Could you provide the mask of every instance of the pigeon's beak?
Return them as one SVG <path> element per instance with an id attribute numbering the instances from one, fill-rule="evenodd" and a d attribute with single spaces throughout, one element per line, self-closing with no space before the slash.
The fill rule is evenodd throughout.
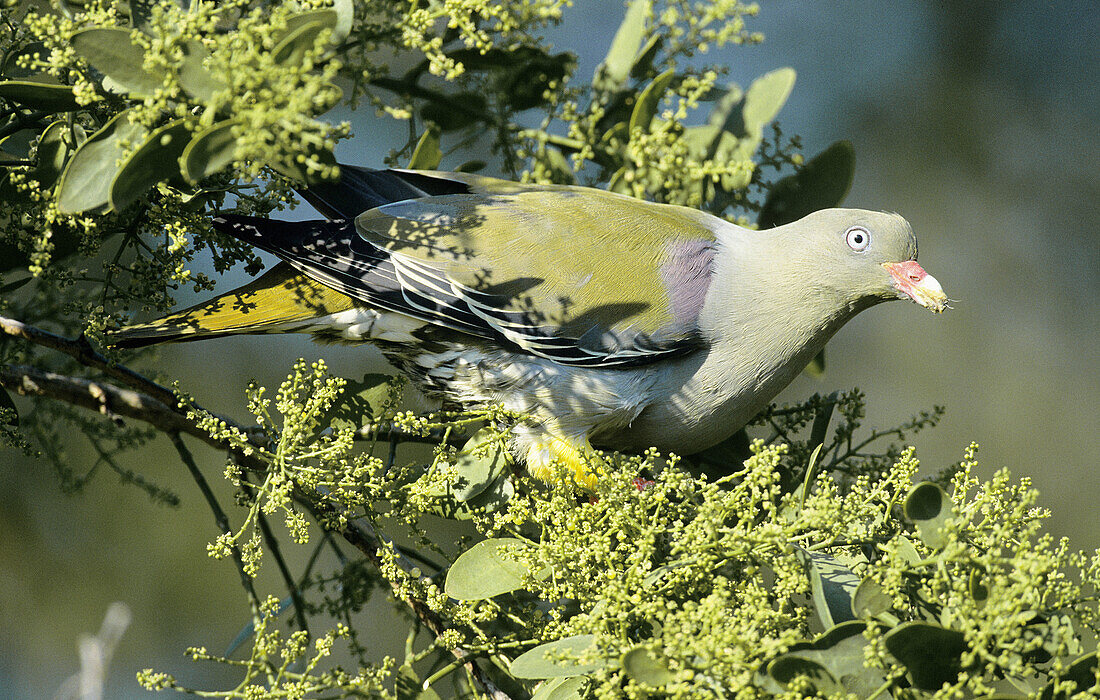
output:
<path id="1" fill-rule="evenodd" d="M 892 278 L 901 298 L 908 298 L 936 313 L 942 312 L 947 306 L 947 298 L 937 280 L 926 272 L 914 259 L 905 262 L 895 263 L 882 263 L 884 267 Z"/>

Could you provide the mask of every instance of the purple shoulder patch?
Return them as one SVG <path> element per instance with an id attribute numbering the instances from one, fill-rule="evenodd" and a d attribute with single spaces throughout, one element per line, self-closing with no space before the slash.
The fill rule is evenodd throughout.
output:
<path id="1" fill-rule="evenodd" d="M 704 303 L 712 273 L 712 265 L 715 254 L 715 242 L 710 240 L 696 239 L 670 242 L 667 246 L 665 258 L 660 268 L 661 277 L 669 295 L 669 306 L 674 325 L 679 327 L 694 326 Z"/>

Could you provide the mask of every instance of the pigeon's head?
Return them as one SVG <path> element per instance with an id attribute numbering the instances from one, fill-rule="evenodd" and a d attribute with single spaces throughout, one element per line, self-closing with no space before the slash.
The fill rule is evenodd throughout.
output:
<path id="1" fill-rule="evenodd" d="M 939 283 L 917 263 L 917 242 L 909 223 L 898 214 L 852 209 L 827 209 L 812 213 L 797 223 L 803 233 L 816 239 L 810 247 L 821 255 L 820 265 L 828 265 L 833 272 L 829 277 L 854 300 L 870 300 L 909 299 L 937 313 L 947 308 L 947 299 Z"/>

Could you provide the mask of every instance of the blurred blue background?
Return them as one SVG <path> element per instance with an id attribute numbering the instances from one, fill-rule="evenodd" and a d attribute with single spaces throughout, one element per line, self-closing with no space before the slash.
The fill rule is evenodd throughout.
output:
<path id="1" fill-rule="evenodd" d="M 935 317 L 912 305 L 889 304 L 864 313 L 842 330 L 828 347 L 828 372 L 820 379 L 801 376 L 779 399 L 796 402 L 810 394 L 859 386 L 867 393 L 867 426 L 889 427 L 936 403 L 948 407 L 943 423 L 913 439 L 926 471 L 933 472 L 959 459 L 970 440 L 980 442 L 983 475 L 1003 466 L 1032 479 L 1053 514 L 1049 529 L 1081 548 L 1100 547 L 1096 503 L 1100 496 L 1100 304 L 1100 48 L 1096 36 L 1100 11 L 1093 0 L 1052 3 L 1000 0 L 953 0 L 946 2 L 765 3 L 748 28 L 765 33 L 764 44 L 709 53 L 698 61 L 728 65 L 730 81 L 745 85 L 764 72 L 789 64 L 798 72 L 798 84 L 779 118 L 787 134 L 801 133 L 808 156 L 841 138 L 854 142 L 858 170 L 847 205 L 900 212 L 914 225 L 921 242 L 921 262 L 957 303 L 951 312 Z M 220 654 L 246 622 L 244 597 L 232 566 L 206 558 L 205 545 L 217 534 L 206 506 L 166 441 L 158 441 L 136 466 L 183 497 L 181 509 L 165 510 L 104 474 L 79 498 L 59 494 L 49 464 L 0 454 L 0 528 L 0 698 L 50 697 L 77 665 L 78 635 L 95 631 L 110 601 L 125 601 L 135 616 L 111 667 L 108 697 L 144 697 L 133 681 L 135 670 L 151 666 L 201 687 L 225 687 L 233 676 L 184 658 L 186 645 L 205 644 Z M 324 356 L 336 372 L 357 377 L 373 351 L 315 346 L 300 337 L 268 337 L 191 344 L 162 351 L 159 361 L 214 410 L 244 416 L 244 388 L 249 377 L 274 388 L 298 356 Z M 577 52 L 580 76 L 592 75 L 623 16 L 617 1 L 581 0 L 549 34 L 558 49 Z M 406 136 L 405 127 L 377 118 L 369 108 L 354 116 L 355 138 L 341 146 L 342 161 L 373 165 Z M 401 649 L 382 602 L 374 600 L 365 615 L 379 615 L 364 637 L 377 643 L 378 656 Z M 228 489 L 220 488 L 222 456 L 193 444 L 199 462 L 228 503 Z M 272 562 L 266 561 L 259 590 L 280 593 Z M 87 458 L 83 445 L 72 446 L 74 463 Z M 312 218 L 306 206 L 287 216 Z M 294 566 L 306 553 L 286 551 Z M 229 276 L 222 290 L 241 282 Z"/>

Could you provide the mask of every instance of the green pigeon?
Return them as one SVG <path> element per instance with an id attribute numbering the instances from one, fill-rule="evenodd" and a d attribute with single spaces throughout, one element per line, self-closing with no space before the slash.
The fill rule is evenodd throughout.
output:
<path id="1" fill-rule="evenodd" d="M 917 263 L 917 242 L 909 224 L 898 214 L 851 209 L 827 209 L 772 230 L 750 230 L 692 208 L 653 203 L 588 187 L 523 184 L 465 173 L 369 169 L 343 165 L 341 180 L 302 192 L 328 220 L 293 222 L 229 215 L 214 220 L 216 229 L 278 256 L 283 262 L 243 288 L 153 322 L 124 328 L 113 335 L 116 345 L 134 346 L 245 333 L 307 332 L 322 340 L 374 344 L 426 393 L 466 408 L 499 404 L 528 418 L 512 428 L 512 450 L 534 476 L 547 479 L 563 463 L 581 484 L 593 483 L 585 457 L 593 446 L 634 452 L 652 447 L 686 456 L 719 443 L 744 425 L 801 371 L 837 330 L 860 311 L 884 301 L 907 298 L 937 313 L 948 304 L 940 284 Z"/>

